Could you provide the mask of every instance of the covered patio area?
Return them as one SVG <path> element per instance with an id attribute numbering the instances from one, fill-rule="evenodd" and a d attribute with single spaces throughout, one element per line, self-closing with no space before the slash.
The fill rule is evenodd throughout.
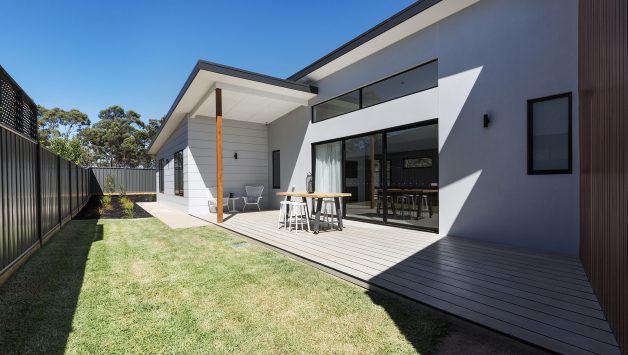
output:
<path id="1" fill-rule="evenodd" d="M 244 237 L 364 287 L 383 289 L 417 301 L 454 316 L 556 352 L 565 353 L 619 353 L 618 347 L 580 263 L 577 258 L 544 254 L 437 234 L 347 220 L 343 231 L 323 231 L 317 235 L 305 232 L 296 233 L 277 229 L 277 211 L 271 211 L 225 214 L 223 223 L 217 224 L 215 213 L 194 216 L 239 234 Z"/>

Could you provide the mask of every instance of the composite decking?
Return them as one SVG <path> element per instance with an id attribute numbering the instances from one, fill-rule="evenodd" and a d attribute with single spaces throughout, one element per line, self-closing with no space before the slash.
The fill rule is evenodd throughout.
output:
<path id="1" fill-rule="evenodd" d="M 617 344 L 578 258 L 544 254 L 487 243 L 417 231 L 345 220 L 345 230 L 321 232 L 317 235 L 305 232 L 296 233 L 277 229 L 277 211 L 226 214 L 223 227 L 358 283 L 379 287 L 415 300 L 447 313 L 556 352 L 573 354 L 580 353 L 619 354 Z M 214 214 L 196 216 L 215 224 Z"/>

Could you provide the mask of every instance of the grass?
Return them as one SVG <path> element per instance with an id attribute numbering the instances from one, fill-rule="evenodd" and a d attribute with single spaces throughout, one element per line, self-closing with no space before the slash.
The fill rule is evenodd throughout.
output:
<path id="1" fill-rule="evenodd" d="M 76 220 L 71 222 L 0 288 L 0 352 L 5 353 L 349 353 L 408 353 L 432 351 L 440 338 L 447 333 L 448 325 L 444 320 L 409 303 L 374 294 L 274 252 L 247 242 L 215 227 L 172 230 L 154 218 L 129 220 Z"/>

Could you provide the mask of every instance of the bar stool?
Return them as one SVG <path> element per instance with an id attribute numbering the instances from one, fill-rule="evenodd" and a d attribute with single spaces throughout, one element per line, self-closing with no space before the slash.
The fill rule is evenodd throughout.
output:
<path id="1" fill-rule="evenodd" d="M 327 225 L 329 230 L 335 223 L 337 226 L 338 222 L 334 210 L 335 204 L 334 199 L 323 199 L 323 207 L 322 212 L 323 216 L 323 220 Z M 339 212 L 342 213 L 342 210 Z"/>
<path id="2" fill-rule="evenodd" d="M 408 195 L 398 195 L 397 197 L 397 201 L 396 201 L 400 206 L 400 215 L 402 219 L 405 217 L 405 207 L 409 205 L 409 199 Z"/>
<path id="3" fill-rule="evenodd" d="M 307 205 L 305 202 L 293 202 L 289 204 L 290 209 L 289 224 L 289 230 L 292 230 L 293 223 L 295 228 L 295 233 L 298 233 L 299 227 L 300 225 L 302 232 L 306 229 L 302 226 L 306 225 L 308 232 L 310 231 L 310 220 Z"/>
<path id="4" fill-rule="evenodd" d="M 396 209 L 393 198 L 392 196 L 387 196 L 386 201 L 387 207 L 391 210 L 392 210 L 394 216 L 396 216 Z M 378 216 L 380 213 L 380 209 L 382 209 L 383 208 L 382 203 L 382 199 L 383 199 L 382 195 L 378 193 L 378 198 L 376 206 L 376 212 Z"/>
<path id="5" fill-rule="evenodd" d="M 418 213 L 417 214 L 417 219 L 423 215 L 423 212 L 428 212 L 428 215 L 431 219 L 432 215 L 432 212 L 431 205 L 428 198 L 427 194 L 422 194 L 421 196 L 421 200 Z"/>
<path id="6" fill-rule="evenodd" d="M 289 206 L 294 202 L 285 197 L 284 200 L 280 201 L 280 208 L 279 213 L 278 224 L 277 228 L 280 229 L 282 225 L 285 229 L 288 225 L 288 217 L 289 219 L 288 212 Z M 287 192 L 294 192 L 295 190 L 295 185 L 293 185 L 291 189 Z"/>

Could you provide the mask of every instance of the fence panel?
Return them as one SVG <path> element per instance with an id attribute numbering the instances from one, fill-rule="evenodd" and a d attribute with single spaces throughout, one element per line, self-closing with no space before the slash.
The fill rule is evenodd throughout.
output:
<path id="1" fill-rule="evenodd" d="M 112 176 L 114 185 L 113 187 L 114 193 L 119 193 L 123 191 L 130 193 L 156 193 L 155 177 L 155 169 L 114 168 L 91 168 L 91 194 L 103 194 L 106 190 L 105 182 L 108 176 Z"/>
<path id="2" fill-rule="evenodd" d="M 41 199 L 42 235 L 46 236 L 49 233 L 57 229 L 60 224 L 60 210 L 59 187 L 59 176 L 58 172 L 59 166 L 58 156 L 44 148 L 40 148 Z"/>
<path id="3" fill-rule="evenodd" d="M 31 223 L 37 220 L 37 177 L 36 170 L 37 166 L 36 157 L 38 147 L 36 143 L 22 136 L 0 127 L 0 186 L 0 194 L 1 200 L 0 214 L 2 221 L 0 228 L 0 270 L 6 267 L 30 249 L 39 239 L 37 223 Z"/>
<path id="4" fill-rule="evenodd" d="M 72 218 L 78 213 L 79 204 L 78 196 L 78 184 L 77 167 L 74 163 L 70 162 L 69 164 L 70 168 L 70 175 L 71 183 L 70 181 L 71 189 L 71 204 Z"/>
<path id="5" fill-rule="evenodd" d="M 59 171 L 60 177 L 60 181 L 61 191 L 60 195 L 61 201 L 61 209 L 62 223 L 70 219 L 72 208 L 71 204 L 70 175 L 70 167 L 69 162 L 65 159 L 59 157 L 60 165 Z"/>
<path id="6" fill-rule="evenodd" d="M 50 236 L 64 223 L 72 218 L 85 204 L 90 197 L 89 180 L 90 173 L 88 169 L 77 166 L 41 147 L 37 141 L 37 113 L 35 104 L 8 75 L 0 65 L 0 284 Z"/>

